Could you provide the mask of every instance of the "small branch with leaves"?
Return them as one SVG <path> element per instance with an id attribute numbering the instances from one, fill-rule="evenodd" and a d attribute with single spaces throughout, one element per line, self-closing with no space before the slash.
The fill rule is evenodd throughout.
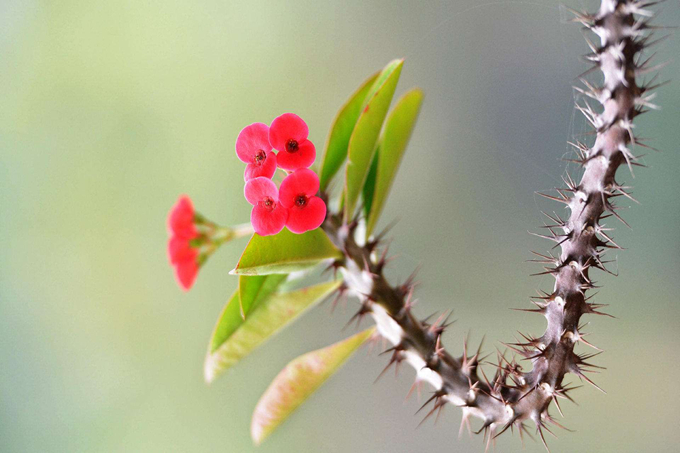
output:
<path id="1" fill-rule="evenodd" d="M 487 446 L 508 429 L 516 428 L 522 437 L 529 429 L 526 423 L 532 421 L 543 445 L 553 426 L 564 428 L 549 411 L 552 404 L 561 415 L 560 400 L 572 400 L 573 387 L 563 382 L 568 372 L 601 390 L 587 375 L 598 367 L 590 360 L 602 351 L 585 339 L 581 318 L 587 314 L 606 315 L 588 293 L 594 286 L 591 269 L 608 272 L 605 250 L 619 247 L 604 221 L 611 217 L 624 222 L 617 211 L 616 198 L 634 200 L 627 186 L 616 181 L 617 168 L 639 166 L 638 147 L 649 147 L 633 134 L 633 118 L 652 108 L 656 76 L 645 82 L 645 76 L 661 68 L 640 57 L 643 51 L 661 41 L 651 39 L 658 27 L 650 25 L 652 3 L 630 0 L 602 0 L 600 10 L 593 14 L 574 12 L 575 20 L 599 38 L 599 45 L 587 40 L 592 52 L 586 57 L 603 76 L 600 87 L 583 76 L 579 90 L 585 97 L 576 105 L 594 129 L 593 143 L 573 142 L 581 177 L 565 175 L 564 186 L 542 196 L 561 204 L 569 211 L 564 217 L 545 212 L 547 234 L 535 234 L 554 243 L 560 254 L 534 252 L 537 262 L 546 266 L 541 273 L 555 276 L 555 289 L 534 300 L 534 307 L 523 311 L 544 315 L 548 326 L 541 337 L 524 336 L 521 341 L 504 344 L 532 366 L 525 372 L 518 359 L 499 352 L 494 371 L 488 375 L 480 364 L 481 346 L 472 352 L 465 343 L 460 358 L 447 353 L 441 338 L 448 325 L 445 313 L 435 319 L 419 320 L 413 312 L 414 278 L 393 286 L 382 272 L 390 259 L 384 233 L 374 233 L 423 102 L 423 93 L 416 88 L 404 94 L 389 111 L 404 61 L 393 60 L 383 70 L 367 79 L 342 107 L 332 126 L 318 173 L 309 168 L 317 155 L 306 125 L 296 114 L 282 114 L 270 126 L 258 122 L 243 129 L 235 145 L 238 156 L 245 164 L 246 198 L 253 206 L 251 221 L 254 232 L 232 274 L 238 275 L 238 287 L 222 311 L 211 337 L 205 363 L 205 380 L 209 382 L 312 307 L 330 296 L 356 298 L 361 306 L 354 318 L 371 315 L 376 326 L 328 347 L 304 355 L 292 361 L 273 381 L 254 410 L 251 433 L 255 442 L 260 443 L 370 337 L 382 337 L 391 344 L 388 367 L 407 361 L 417 373 L 411 392 L 425 382 L 434 388 L 425 420 L 449 403 L 463 409 L 461 429 L 470 428 L 470 417 L 479 418 Z M 194 211 L 189 198 L 182 198 L 171 212 L 169 254 L 182 287 L 191 288 L 200 267 L 221 244 L 250 233 L 250 226 L 222 229 Z M 333 270 L 334 280 L 286 292 L 287 283 L 319 265 Z M 341 174 L 342 191 L 333 198 L 329 186 Z M 279 187 L 271 180 L 278 167 L 285 171 Z M 576 353 L 577 343 L 593 349 L 594 353 Z"/>

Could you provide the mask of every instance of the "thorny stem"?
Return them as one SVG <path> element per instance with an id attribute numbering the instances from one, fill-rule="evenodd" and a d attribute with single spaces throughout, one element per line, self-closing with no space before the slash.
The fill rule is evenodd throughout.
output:
<path id="1" fill-rule="evenodd" d="M 544 237 L 556 243 L 562 250 L 559 256 L 537 254 L 540 262 L 552 265 L 544 271 L 556 277 L 554 290 L 535 301 L 536 308 L 528 311 L 543 314 L 547 320 L 546 332 L 539 339 L 524 335 L 524 341 L 506 345 L 533 364 L 531 371 L 523 372 L 515 359 L 509 360 L 499 354 L 496 374 L 489 380 L 479 368 L 479 352 L 469 355 L 465 344 L 463 357 L 455 358 L 447 353 L 441 342 L 441 335 L 447 325 L 442 317 L 433 322 L 420 321 L 411 314 L 412 279 L 400 286 L 392 286 L 383 275 L 385 256 L 375 258 L 380 238 L 361 245 L 354 240 L 356 224 L 344 225 L 340 215 L 330 215 L 323 227 L 332 239 L 345 253 L 345 257 L 334 264 L 344 277 L 343 290 L 358 297 L 363 304 L 357 316 L 371 314 L 377 324 L 378 332 L 393 345 L 390 364 L 408 361 L 416 370 L 416 385 L 425 380 L 434 387 L 434 406 L 428 417 L 448 402 L 463 408 L 463 426 L 471 414 L 481 419 L 488 446 L 495 437 L 514 425 L 522 435 L 526 429 L 524 422 L 532 419 L 545 446 L 544 430 L 552 433 L 545 424 L 551 423 L 561 427 L 547 412 L 552 401 L 561 414 L 557 398 L 571 399 L 569 388 L 562 385 L 565 374 L 572 373 L 595 386 L 584 373 L 595 367 L 587 361 L 592 355 L 578 355 L 573 348 L 579 341 L 591 347 L 584 339 L 579 323 L 583 314 L 604 314 L 597 310 L 603 306 L 590 302 L 585 292 L 594 287 L 589 271 L 593 267 L 605 271 L 604 249 L 619 248 L 601 220 L 613 216 L 621 220 L 613 201 L 618 196 L 632 197 L 615 179 L 616 170 L 624 163 L 631 169 L 638 162 L 628 146 L 642 145 L 632 132 L 634 117 L 655 106 L 650 103 L 654 79 L 647 85 L 638 86 L 636 78 L 658 69 L 638 60 L 639 52 L 659 41 L 650 42 L 649 21 L 653 14 L 643 8 L 651 5 L 637 0 L 603 0 L 597 14 L 576 13 L 576 20 L 600 38 L 600 46 L 587 41 L 593 52 L 587 56 L 603 74 L 603 85 L 597 89 L 585 80 L 581 92 L 601 104 L 601 109 L 593 110 L 587 101 L 577 107 L 589 121 L 597 134 L 593 145 L 575 144 L 579 157 L 576 161 L 584 171 L 579 183 L 565 177 L 566 188 L 555 188 L 557 195 L 543 195 L 564 205 L 570 210 L 567 220 L 546 213 L 552 224 L 546 226 L 550 234 Z"/>

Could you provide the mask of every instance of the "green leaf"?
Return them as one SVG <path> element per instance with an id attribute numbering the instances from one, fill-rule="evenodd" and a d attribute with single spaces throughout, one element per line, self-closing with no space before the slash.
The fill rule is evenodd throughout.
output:
<path id="1" fill-rule="evenodd" d="M 367 79 L 342 107 L 335 119 L 325 147 L 324 157 L 320 173 L 320 190 L 324 191 L 329 183 L 340 168 L 347 157 L 349 140 L 367 96 L 367 94 L 372 87 L 379 74 L 378 72 Z"/>
<path id="2" fill-rule="evenodd" d="M 345 362 L 374 332 L 375 328 L 371 328 L 327 347 L 307 353 L 291 361 L 275 378 L 260 399 L 254 411 L 251 426 L 251 437 L 257 446 L 267 437 L 312 394 L 345 363 Z"/>
<path id="3" fill-rule="evenodd" d="M 368 208 L 366 235 L 370 236 L 376 225 L 387 198 L 415 124 L 423 99 L 423 92 L 419 89 L 413 89 L 400 98 L 387 119 L 377 152 L 377 172 L 375 176 L 375 185 L 372 191 L 372 201 L 364 203 Z"/>
<path id="4" fill-rule="evenodd" d="M 362 192 L 363 210 L 366 218 L 367 218 L 371 210 L 374 195 L 377 172 L 378 166 L 378 162 L 380 154 L 379 146 L 372 161 Z"/>
<path id="5" fill-rule="evenodd" d="M 342 257 L 342 253 L 336 248 L 322 229 L 319 228 L 302 234 L 295 234 L 286 229 L 274 236 L 261 236 L 254 234 L 245 249 L 236 267 L 231 273 L 239 275 L 263 275 L 277 273 L 290 273 L 312 267 L 326 259 L 338 259 Z"/>
<path id="6" fill-rule="evenodd" d="M 267 298 L 253 307 L 244 321 L 240 315 L 238 292 L 237 290 L 223 310 L 213 332 L 208 353 L 205 360 L 204 369 L 204 375 L 206 382 L 210 383 L 224 370 L 234 365 L 273 335 L 288 325 L 308 309 L 315 305 L 335 291 L 340 285 L 342 281 L 334 281 L 316 285 L 291 292 L 281 293 L 273 293 Z"/>
<path id="7" fill-rule="evenodd" d="M 286 274 L 270 274 L 272 275 L 254 276 L 239 275 L 239 279 L 238 288 L 240 304 L 240 314 L 244 320 L 250 310 L 276 290 L 279 286 L 289 276 Z"/>
<path id="8" fill-rule="evenodd" d="M 213 352 L 228 339 L 239 326 L 243 323 L 243 319 L 240 315 L 239 293 L 237 289 L 231 297 L 223 309 L 211 336 L 209 348 L 209 353 Z"/>
<path id="9" fill-rule="evenodd" d="M 353 216 L 359 196 L 363 189 L 372 162 L 381 128 L 393 97 L 403 64 L 403 60 L 394 60 L 386 66 L 372 87 L 367 97 L 368 101 L 363 108 L 350 139 L 348 149 L 348 161 L 345 174 L 344 198 L 344 216 L 346 220 Z"/>

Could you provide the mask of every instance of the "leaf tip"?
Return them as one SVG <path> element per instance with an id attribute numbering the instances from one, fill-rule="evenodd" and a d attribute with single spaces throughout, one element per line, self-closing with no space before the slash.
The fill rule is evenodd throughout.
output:
<path id="1" fill-rule="evenodd" d="M 253 442 L 253 443 L 256 447 L 260 446 L 260 445 L 264 438 L 262 435 L 262 430 L 260 426 L 256 424 L 254 418 L 251 427 L 251 438 Z"/>
<path id="2" fill-rule="evenodd" d="M 214 357 L 212 354 L 208 353 L 205 360 L 204 365 L 204 379 L 206 384 L 210 385 L 214 380 L 216 376 L 216 370 L 214 362 Z"/>
<path id="3" fill-rule="evenodd" d="M 269 416 L 265 408 L 261 407 L 258 402 L 258 406 L 253 413 L 250 431 L 252 441 L 255 446 L 260 446 L 262 442 L 266 439 L 272 430 L 271 428 L 267 428 L 271 422 L 271 416 Z"/>

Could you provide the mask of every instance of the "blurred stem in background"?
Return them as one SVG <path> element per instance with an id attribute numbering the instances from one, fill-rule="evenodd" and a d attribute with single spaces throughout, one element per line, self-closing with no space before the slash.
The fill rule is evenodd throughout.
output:
<path id="1" fill-rule="evenodd" d="M 208 220 L 200 214 L 195 213 L 195 224 L 200 236 L 191 242 L 192 247 L 198 248 L 203 260 L 204 260 L 218 249 L 223 244 L 233 240 L 252 235 L 255 231 L 250 223 L 239 224 L 232 227 L 221 226 L 213 222 Z"/>

